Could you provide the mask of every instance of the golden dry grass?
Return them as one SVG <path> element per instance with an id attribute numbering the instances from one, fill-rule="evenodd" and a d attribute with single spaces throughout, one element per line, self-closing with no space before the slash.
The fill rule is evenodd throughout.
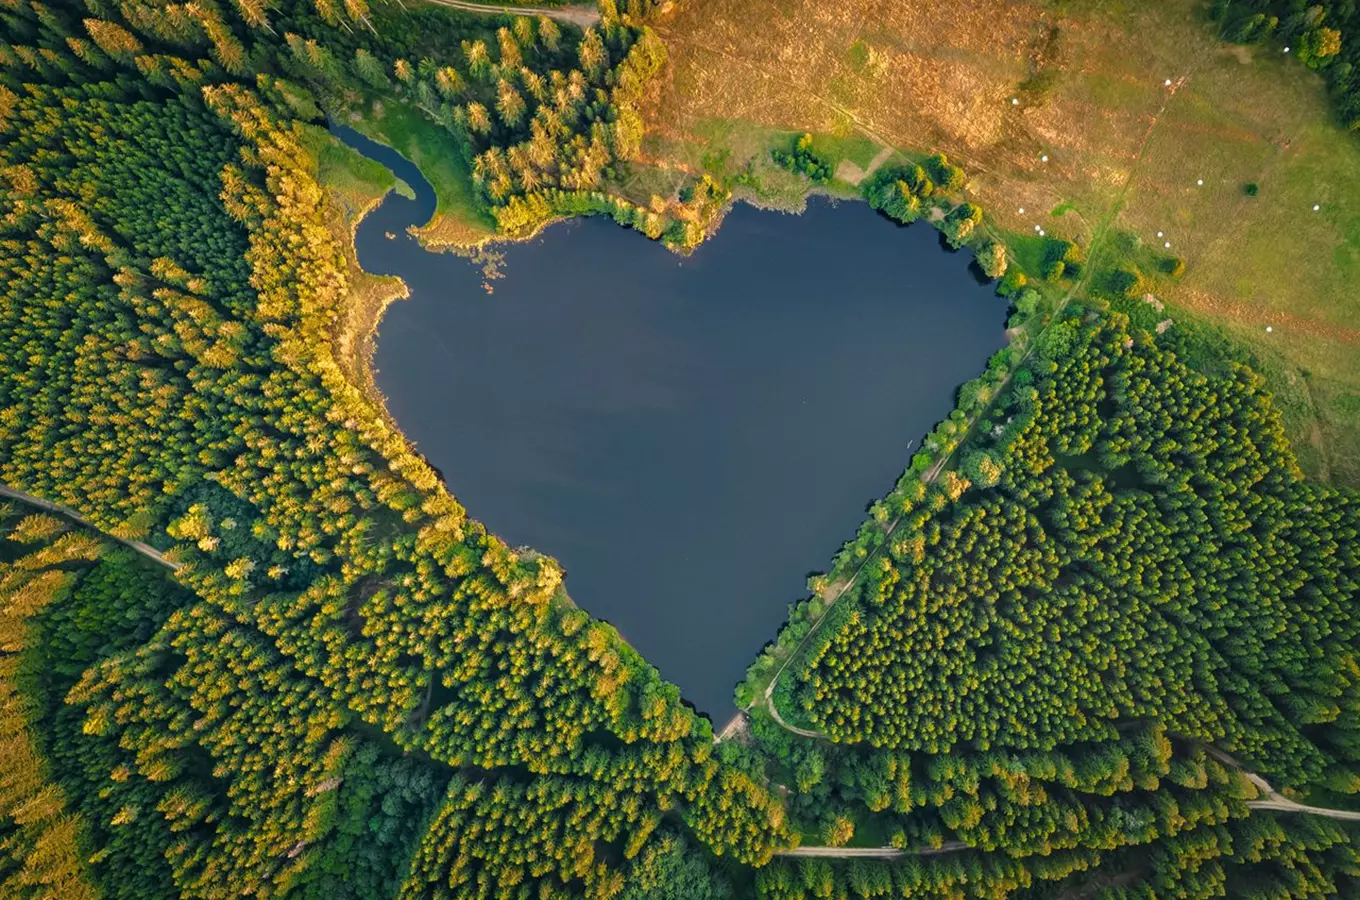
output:
<path id="1" fill-rule="evenodd" d="M 370 364 L 376 328 L 388 303 L 407 296 L 407 287 L 396 277 L 370 275 L 359 266 L 354 247 L 354 233 L 360 220 L 381 201 L 388 191 L 399 188 L 397 180 L 386 168 L 364 157 L 318 128 L 308 131 L 308 143 L 318 161 L 318 179 L 324 190 L 329 214 L 327 222 L 333 236 L 344 252 L 349 289 L 346 304 L 334 333 L 337 362 L 350 382 L 360 388 L 385 417 L 386 409 L 374 383 Z"/>
<path id="2" fill-rule="evenodd" d="M 857 133 L 910 153 L 944 151 L 970 172 L 969 193 L 984 206 L 993 227 L 1019 236 L 1041 223 L 1049 233 L 1083 239 L 1121 232 L 1148 247 L 1185 258 L 1188 269 L 1180 280 L 1154 279 L 1155 290 L 1175 310 L 1204 317 L 1253 347 L 1279 392 L 1306 469 L 1360 485 L 1360 207 L 1360 140 L 1332 125 L 1320 79 L 1271 47 L 1225 47 L 1195 1 L 1053 3 L 1030 0 L 707 0 L 684 4 L 658 25 L 671 59 L 647 110 L 647 158 L 683 172 L 763 163 L 773 135 L 804 131 L 842 137 Z M 1259 196 L 1249 198 L 1241 188 L 1248 182 L 1260 184 Z"/>

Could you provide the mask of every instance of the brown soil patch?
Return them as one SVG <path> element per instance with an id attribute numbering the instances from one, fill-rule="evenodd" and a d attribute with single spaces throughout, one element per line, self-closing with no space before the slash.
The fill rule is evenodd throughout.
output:
<path id="1" fill-rule="evenodd" d="M 1276 309 L 1269 309 L 1197 290 L 1180 288 L 1172 296 L 1176 302 L 1192 310 L 1240 325 L 1263 329 L 1269 325 L 1278 334 L 1303 334 L 1312 338 L 1336 342 L 1360 348 L 1360 329 L 1350 328 L 1329 321 L 1296 315 Z"/>
<path id="2" fill-rule="evenodd" d="M 871 175 L 891 157 L 894 152 L 891 147 L 882 147 L 866 167 L 862 168 L 850 160 L 842 160 L 838 166 L 835 174 L 836 178 L 849 184 L 858 186 L 865 178 Z"/>

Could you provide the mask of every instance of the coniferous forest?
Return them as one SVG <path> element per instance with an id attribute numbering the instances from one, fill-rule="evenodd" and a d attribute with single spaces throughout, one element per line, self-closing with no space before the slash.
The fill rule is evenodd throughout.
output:
<path id="1" fill-rule="evenodd" d="M 334 335 L 352 290 L 309 136 L 358 91 L 401 100 L 456 137 L 500 233 L 523 236 L 554 217 L 600 212 L 678 247 L 703 237 L 693 221 L 669 221 L 602 191 L 611 168 L 637 154 L 643 126 L 636 105 L 666 57 L 645 0 L 603 3 L 598 27 L 361 0 L 3 0 L 0 12 L 0 484 L 70 510 L 71 515 L 8 498 L 0 508 L 0 897 L 628 898 L 1360 897 L 1360 822 L 1293 809 L 1353 810 L 1360 787 L 1360 496 L 1303 479 L 1261 377 L 1187 328 L 1160 334 L 1137 310 L 1058 303 L 1011 274 L 1014 329 L 1034 339 L 1002 351 L 839 559 L 857 577 L 777 673 L 754 666 L 749 730 L 724 742 L 612 628 L 573 606 L 551 559 L 513 551 L 472 519 L 338 364 Z M 866 185 L 875 209 L 910 221 L 962 184 L 963 171 L 940 156 Z M 950 243 L 990 254 L 989 276 L 1006 271 L 1006 247 L 979 234 L 983 210 L 964 203 L 939 219 Z M 901 850 L 868 859 L 785 855 L 797 846 Z M 722 202 L 725 190 L 704 180 L 694 202 Z"/>

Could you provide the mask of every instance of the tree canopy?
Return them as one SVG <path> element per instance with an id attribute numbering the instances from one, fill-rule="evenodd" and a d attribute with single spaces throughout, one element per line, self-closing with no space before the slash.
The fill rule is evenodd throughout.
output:
<path id="1" fill-rule="evenodd" d="M 640 98 L 665 58 L 646 0 L 602 4 L 599 26 L 582 31 L 546 20 L 328 0 L 10 2 L 0 17 L 0 482 L 72 509 L 101 532 L 10 502 L 0 515 L 0 883 L 14 897 L 728 897 L 748 887 L 767 897 L 1040 896 L 1087 889 L 1086 872 L 1114 872 L 1101 897 L 1354 894 L 1357 866 L 1351 826 L 1260 811 L 1239 763 L 1300 795 L 1343 804 L 1360 789 L 1355 600 L 1360 577 L 1357 496 L 1303 481 L 1259 377 L 1243 366 L 1206 374 L 1186 362 L 1178 331 L 1157 338 L 1112 315 L 1072 314 L 994 356 L 855 539 L 865 574 L 823 619 L 799 621 L 808 648 L 782 675 L 774 701 L 816 738 L 757 721 L 749 743 L 724 741 L 608 626 L 573 606 L 551 559 L 515 552 L 475 522 L 337 364 L 334 337 L 351 290 L 306 129 L 368 92 L 412 107 L 455 136 L 502 234 L 525 234 L 554 216 L 599 212 L 683 247 L 703 230 L 600 190 L 610 168 L 641 152 Z M 959 166 L 940 155 L 878 173 L 864 188 L 872 205 L 902 222 L 932 214 L 953 246 L 973 246 L 988 274 L 1006 274 L 1020 317 L 1043 321 L 1048 301 L 1008 267 Z M 879 838 L 913 853 L 893 862 L 774 858 L 804 838 L 848 845 Z M 697 178 L 682 203 L 713 211 L 729 196 L 712 178 Z M 1336 58 L 1346 45 L 1314 16 L 1309 60 Z M 1056 280 L 1084 262 L 1075 246 L 1053 244 Z M 146 540 L 175 572 L 119 542 Z M 800 140 L 789 157 L 798 168 L 820 161 Z"/>

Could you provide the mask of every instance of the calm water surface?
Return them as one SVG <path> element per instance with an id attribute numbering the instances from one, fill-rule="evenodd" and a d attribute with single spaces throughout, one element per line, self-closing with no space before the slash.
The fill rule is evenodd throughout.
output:
<path id="1" fill-rule="evenodd" d="M 404 231 L 433 214 L 433 193 L 414 167 L 391 151 L 338 128 L 346 142 L 393 168 L 418 193 L 415 201 L 392 196 L 362 223 L 357 234 L 358 259 L 368 272 L 401 275 L 412 297 L 393 305 L 382 320 L 375 361 L 377 382 L 400 426 L 443 475 L 468 512 L 512 545 L 527 545 L 556 557 L 568 572 L 567 586 L 577 605 L 610 622 L 699 708 L 721 723 L 732 713 L 732 687 L 805 590 L 806 574 L 822 569 L 862 522 L 867 503 L 889 490 L 923 434 L 950 411 L 956 386 L 981 372 L 989 355 L 1002 346 L 1005 303 L 972 277 L 968 254 L 945 252 L 929 225 L 900 228 L 859 204 L 815 203 L 800 217 L 736 207 L 713 240 L 686 259 L 600 217 L 555 225 L 533 242 L 506 248 L 505 276 L 488 297 L 478 268 L 459 256 L 425 253 Z"/>

